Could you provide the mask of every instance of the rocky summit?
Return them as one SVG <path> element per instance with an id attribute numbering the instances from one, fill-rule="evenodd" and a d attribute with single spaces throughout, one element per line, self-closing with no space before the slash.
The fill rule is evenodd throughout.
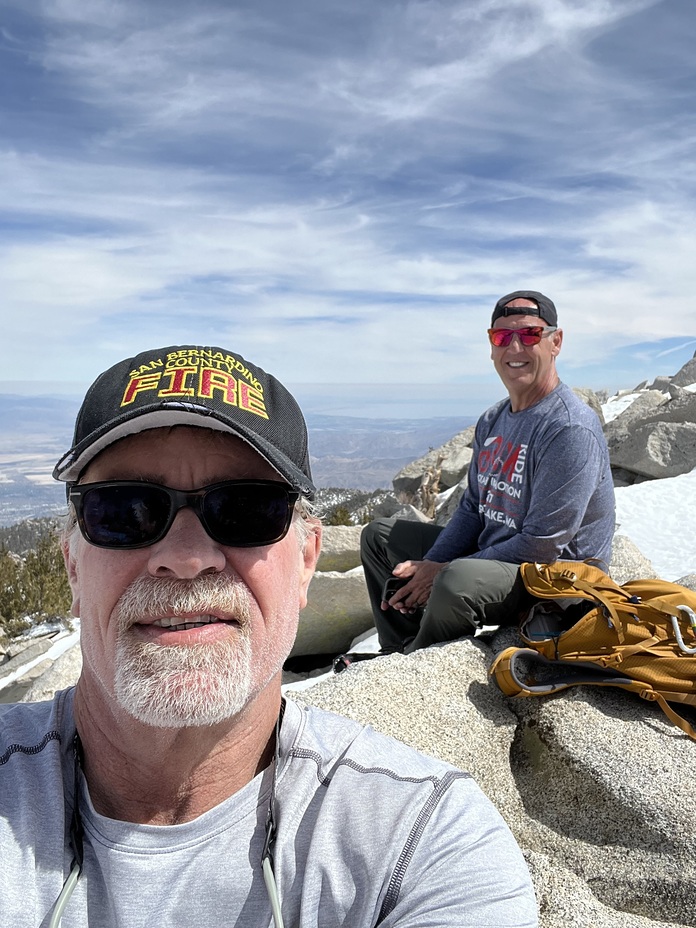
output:
<path id="1" fill-rule="evenodd" d="M 519 640 L 512 628 L 441 645 L 406 656 L 394 655 L 358 663 L 339 675 L 328 674 L 304 689 L 285 688 L 288 698 L 343 714 L 471 772 L 511 827 L 525 855 L 537 892 L 541 928 L 672 928 L 696 925 L 696 804 L 691 793 L 696 756 L 696 743 L 671 724 L 655 704 L 606 688 L 579 687 L 551 697 L 524 699 L 505 698 L 487 675 L 496 653 Z M 617 486 L 686 473 L 696 468 L 696 361 L 691 361 L 677 375 L 638 387 L 601 404 L 591 391 L 578 391 L 606 420 L 605 428 Z M 293 655 L 297 659 L 341 653 L 373 626 L 359 558 L 360 526 L 328 526 L 318 571 L 313 581 Z M 406 467 L 394 478 L 394 502 L 401 517 L 446 521 L 461 492 L 470 456 L 470 428 Z M 40 672 L 23 699 L 41 699 L 74 682 L 81 666 L 76 646 Z M 615 535 L 609 572 L 618 583 L 656 576 L 652 565 L 627 537 Z M 696 590 L 695 574 L 677 581 Z M 287 685 L 299 676 L 287 673 Z"/>

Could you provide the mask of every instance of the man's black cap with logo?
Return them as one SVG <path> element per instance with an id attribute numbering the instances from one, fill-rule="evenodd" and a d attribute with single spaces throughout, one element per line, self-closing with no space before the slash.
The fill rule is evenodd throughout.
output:
<path id="1" fill-rule="evenodd" d="M 54 479 L 74 483 L 89 462 L 113 442 L 148 429 L 178 425 L 198 426 L 233 434 L 244 440 L 269 462 L 290 485 L 311 499 L 315 492 L 310 467 L 306 423 L 296 400 L 276 378 L 239 355 L 218 347 L 186 345 L 149 350 L 117 363 L 99 376 L 88 390 L 77 417 L 73 445 L 57 464 L 53 473 Z"/>

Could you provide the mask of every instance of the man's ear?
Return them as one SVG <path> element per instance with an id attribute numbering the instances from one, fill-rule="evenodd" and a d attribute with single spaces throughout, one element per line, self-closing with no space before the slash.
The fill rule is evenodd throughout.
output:
<path id="1" fill-rule="evenodd" d="M 556 332 L 551 335 L 552 345 L 552 351 L 553 357 L 557 357 L 560 352 L 563 339 L 563 333 L 562 329 L 558 329 Z"/>
<path id="2" fill-rule="evenodd" d="M 79 583 L 78 571 L 76 561 L 74 554 L 71 550 L 70 537 L 64 537 L 61 541 L 61 547 L 68 579 L 72 594 L 71 614 L 75 617 L 79 617 L 80 604 Z"/>
<path id="3" fill-rule="evenodd" d="M 321 521 L 310 518 L 307 521 L 307 535 L 300 553 L 301 560 L 300 593 L 300 610 L 307 605 L 307 591 L 311 580 L 314 575 L 321 548 L 322 528 Z"/>

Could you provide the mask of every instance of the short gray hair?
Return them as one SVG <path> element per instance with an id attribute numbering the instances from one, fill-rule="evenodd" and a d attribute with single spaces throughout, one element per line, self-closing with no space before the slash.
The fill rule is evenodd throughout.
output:
<path id="1" fill-rule="evenodd" d="M 317 507 L 306 497 L 300 496 L 295 506 L 293 521 L 298 537 L 300 545 L 304 545 L 310 534 L 315 533 L 317 529 L 321 524 L 321 520 L 318 514 Z"/>

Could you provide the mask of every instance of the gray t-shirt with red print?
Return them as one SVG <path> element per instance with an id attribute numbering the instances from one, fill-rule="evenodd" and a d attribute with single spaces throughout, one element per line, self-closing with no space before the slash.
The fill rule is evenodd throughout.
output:
<path id="1" fill-rule="evenodd" d="M 487 410 L 477 423 L 467 488 L 455 513 L 425 558 L 445 563 L 465 556 L 515 563 L 596 558 L 609 563 L 615 523 L 615 500 L 607 445 L 598 416 L 563 383 L 529 409 L 513 413 L 508 398 Z"/>

